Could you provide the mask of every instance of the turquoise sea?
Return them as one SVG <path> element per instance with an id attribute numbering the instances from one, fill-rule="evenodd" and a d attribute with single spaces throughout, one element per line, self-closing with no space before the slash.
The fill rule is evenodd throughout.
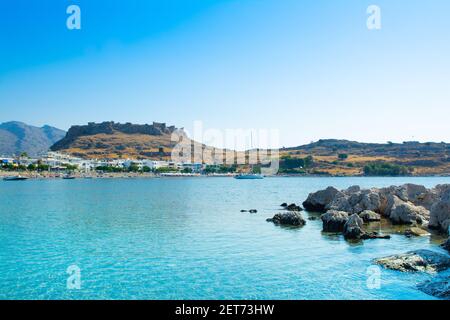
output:
<path id="1" fill-rule="evenodd" d="M 437 237 L 411 238 L 396 234 L 389 240 L 370 240 L 360 243 L 347 243 L 342 236 L 323 234 L 321 220 L 308 221 L 305 227 L 296 229 L 279 227 L 264 221 L 279 211 L 281 202 L 302 202 L 309 193 L 332 185 L 342 189 L 357 184 L 365 187 L 397 185 L 409 182 L 421 184 L 431 187 L 440 183 L 450 183 L 450 178 L 267 178 L 263 180 L 237 180 L 230 178 L 195 178 L 36 180 L 17 182 L 0 181 L 0 299 L 433 299 L 416 289 L 416 284 L 432 277 L 425 274 L 407 274 L 381 269 L 379 289 L 368 286 L 368 270 L 374 258 L 419 248 L 441 250 L 437 245 L 441 239 Z M 68 267 L 74 265 L 80 270 L 80 289 L 67 289 Z M 241 213 L 240 209 L 258 209 L 257 214 Z M 315 214 L 303 212 L 305 218 Z"/>

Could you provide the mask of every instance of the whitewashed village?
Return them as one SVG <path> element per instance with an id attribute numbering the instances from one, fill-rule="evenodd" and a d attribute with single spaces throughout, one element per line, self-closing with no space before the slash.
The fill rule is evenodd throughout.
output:
<path id="1" fill-rule="evenodd" d="M 231 167 L 226 168 L 217 164 L 211 164 L 180 162 L 145 159 L 140 160 L 132 159 L 84 159 L 71 156 L 63 153 L 50 151 L 40 157 L 30 157 L 24 153 L 17 157 L 4 157 L 0 156 L 1 172 L 2 176 L 7 176 L 13 172 L 19 173 L 29 178 L 59 177 L 68 178 L 84 177 L 88 178 L 95 177 L 124 177 L 128 176 L 132 177 L 141 176 L 191 176 L 208 175 L 223 176 L 234 175 L 235 168 Z"/>

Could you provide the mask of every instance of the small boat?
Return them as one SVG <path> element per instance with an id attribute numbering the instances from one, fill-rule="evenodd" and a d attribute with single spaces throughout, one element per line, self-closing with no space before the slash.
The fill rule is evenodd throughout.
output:
<path id="1" fill-rule="evenodd" d="M 236 176 L 235 175 L 235 179 L 264 179 L 264 176 L 260 174 L 254 174 L 248 173 L 250 174 L 240 174 Z"/>
<path id="2" fill-rule="evenodd" d="M 63 179 L 68 180 L 69 180 L 75 179 L 75 176 L 67 175 L 63 176 Z"/>
<path id="3" fill-rule="evenodd" d="M 26 180 L 29 178 L 25 177 L 19 175 L 17 176 L 12 176 L 3 178 L 4 181 L 21 181 Z"/>
<path id="4" fill-rule="evenodd" d="M 264 176 L 260 174 L 254 173 L 242 173 L 235 176 L 235 179 L 240 179 L 244 180 L 245 179 L 249 180 L 264 179 Z M 253 141 L 252 136 L 253 138 L 252 131 L 251 136 L 251 149 L 253 146 Z M 255 166 L 251 165 L 250 172 L 254 172 L 254 167 Z"/>

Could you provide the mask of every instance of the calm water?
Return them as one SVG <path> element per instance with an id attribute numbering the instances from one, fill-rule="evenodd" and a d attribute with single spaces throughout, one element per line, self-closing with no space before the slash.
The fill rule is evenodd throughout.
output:
<path id="1" fill-rule="evenodd" d="M 321 234 L 321 221 L 308 221 L 305 227 L 298 229 L 278 227 L 264 221 L 277 212 L 281 202 L 302 202 L 310 192 L 332 185 L 342 189 L 355 184 L 366 187 L 385 186 L 410 182 L 422 184 L 430 187 L 440 183 L 450 183 L 450 178 L 269 178 L 262 180 L 237 180 L 230 178 L 167 178 L 138 180 L 50 180 L 15 182 L 0 181 L 0 298 L 5 299 L 269 299 L 432 299 L 416 289 L 415 284 L 431 277 L 423 274 L 404 274 L 382 269 L 380 289 L 368 289 L 367 284 L 367 270 L 373 258 L 420 248 L 440 250 L 431 238 L 408 238 L 395 234 L 391 240 L 371 240 L 351 245 L 340 236 Z M 81 270 L 81 290 L 68 290 L 66 286 L 68 266 L 76 264 Z M 240 213 L 241 209 L 258 209 L 258 214 Z"/>

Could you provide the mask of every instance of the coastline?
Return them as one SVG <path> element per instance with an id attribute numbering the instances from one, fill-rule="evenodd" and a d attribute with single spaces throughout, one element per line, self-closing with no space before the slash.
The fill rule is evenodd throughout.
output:
<path id="1" fill-rule="evenodd" d="M 78 179 L 140 179 L 159 178 L 233 178 L 238 174 L 200 174 L 178 173 L 170 173 L 156 174 L 151 172 L 147 173 L 143 172 L 124 172 L 104 173 L 92 171 L 87 173 L 75 172 L 69 174 L 72 177 Z M 320 178 L 347 178 L 351 177 L 358 178 L 389 178 L 393 177 L 398 178 L 418 178 L 441 177 L 450 177 L 450 174 L 417 175 L 397 176 L 376 176 L 354 175 L 340 175 L 306 174 L 281 174 L 277 175 L 265 176 L 267 178 L 305 178 L 309 177 Z M 6 177 L 19 175 L 31 179 L 62 179 L 68 173 L 46 172 L 14 171 L 4 171 L 0 170 L 0 180 Z"/>

